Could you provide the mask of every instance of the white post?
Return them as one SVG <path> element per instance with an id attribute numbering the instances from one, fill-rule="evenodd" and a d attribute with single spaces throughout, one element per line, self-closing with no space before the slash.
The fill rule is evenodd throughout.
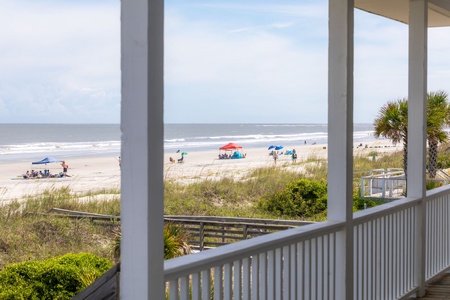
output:
<path id="1" fill-rule="evenodd" d="M 346 222 L 345 230 L 337 235 L 336 271 L 334 270 L 336 293 L 333 298 L 338 299 L 353 299 L 353 256 L 352 193 L 353 163 L 353 152 L 352 148 L 353 140 L 353 36 L 354 0 L 329 0 L 329 47 L 328 106 L 328 220 Z"/>
<path id="2" fill-rule="evenodd" d="M 121 120 L 122 140 L 121 209 L 122 225 L 120 299 L 165 299 L 163 279 L 163 11 L 163 0 L 121 0 L 121 44 L 122 92 Z"/>
<path id="3" fill-rule="evenodd" d="M 426 161 L 426 110 L 427 88 L 427 50 L 428 4 L 427 0 L 410 0 L 409 25 L 409 68 L 408 111 L 408 142 L 407 195 L 409 197 L 424 199 L 426 193 L 425 182 L 426 170 L 425 172 Z M 425 207 L 422 201 L 422 205 L 417 210 L 415 226 L 416 233 L 415 246 L 415 285 L 419 287 L 418 296 L 423 296 L 425 292 Z"/>

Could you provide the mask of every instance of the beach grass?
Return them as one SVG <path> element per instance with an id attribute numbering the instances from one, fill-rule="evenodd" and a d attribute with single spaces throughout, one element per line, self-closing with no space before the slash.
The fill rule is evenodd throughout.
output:
<path id="1" fill-rule="evenodd" d="M 116 239 L 118 226 L 97 226 L 88 220 L 62 218 L 43 214 L 56 207 L 64 209 L 117 216 L 120 215 L 120 190 L 116 189 L 76 193 L 68 186 L 61 188 L 52 188 L 33 196 L 28 196 L 20 201 L 14 201 L 0 205 L 0 270 L 6 263 L 43 259 L 71 252 L 89 252 L 116 262 L 117 257 L 113 254 L 117 246 Z M 256 168 L 235 177 L 234 174 L 223 175 L 218 179 L 219 174 L 211 174 L 209 179 L 195 181 L 185 184 L 170 180 L 164 182 L 165 196 L 164 215 L 184 215 L 215 216 L 281 219 L 293 219 L 293 217 L 275 215 L 259 208 L 258 203 L 262 197 L 283 188 L 291 182 L 303 178 L 327 182 L 327 166 L 326 159 L 312 155 L 307 160 L 294 163 L 286 163 L 266 167 Z M 358 190 L 358 172 L 380 168 L 401 167 L 402 152 L 394 152 L 375 155 L 361 155 L 354 158 L 354 174 L 355 190 Z M 308 219 L 314 221 L 321 221 L 326 219 L 326 211 Z"/>
<path id="2" fill-rule="evenodd" d="M 111 226 L 99 226 L 86 219 L 73 219 L 63 218 L 46 214 L 53 207 L 101 214 L 120 215 L 120 194 L 116 199 L 88 201 L 78 201 L 79 197 L 86 195 L 74 194 L 67 188 L 48 190 L 39 195 L 29 197 L 21 201 L 14 201 L 0 206 L 0 225 L 2 229 L 0 233 L 0 270 L 5 264 L 30 260 L 40 260 L 71 252 L 75 253 L 88 252 L 108 259 L 115 263 L 113 247 L 114 233 L 114 228 L 119 226 L 118 224 Z M 102 195 L 107 191 L 101 191 Z M 118 191 L 108 191 L 113 193 Z"/>
<path id="3" fill-rule="evenodd" d="M 290 163 L 280 164 L 276 166 L 257 168 L 251 171 L 245 176 L 236 181 L 233 176 L 223 176 L 218 180 L 209 180 L 197 181 L 187 185 L 173 181 L 165 181 L 165 207 L 164 214 L 169 215 L 191 215 L 214 216 L 244 217 L 255 218 L 275 218 L 279 217 L 259 209 L 257 204 L 263 196 L 282 189 L 290 182 L 303 178 L 325 182 L 327 181 L 327 160 L 317 155 L 312 154 L 305 160 L 294 164 Z M 402 151 L 378 154 L 374 160 L 372 156 L 362 155 L 354 157 L 354 189 L 356 194 L 359 189 L 360 177 L 367 174 L 362 171 L 384 168 L 400 168 L 402 163 Z M 307 220 L 321 221 L 326 219 L 326 213 L 322 213 Z M 282 216 L 287 219 L 292 219 L 292 217 Z"/>

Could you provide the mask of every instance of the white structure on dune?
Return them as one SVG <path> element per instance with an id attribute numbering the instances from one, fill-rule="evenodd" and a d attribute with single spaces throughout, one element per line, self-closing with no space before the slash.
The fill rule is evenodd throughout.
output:
<path id="1" fill-rule="evenodd" d="M 449 203 L 450 189 L 446 187 L 427 193 L 425 189 L 425 174 L 426 140 L 425 111 L 427 87 L 427 26 L 450 26 L 450 0 L 329 0 L 328 146 L 328 221 L 240 242 L 204 252 L 167 261 L 163 261 L 163 100 L 163 27 L 164 5 L 163 0 L 122 0 L 122 112 L 121 117 L 122 139 L 122 253 L 120 292 L 121 299 L 165 299 L 166 285 L 172 299 L 196 299 L 210 299 L 212 285 L 215 299 L 403 299 L 413 295 L 423 296 L 426 283 L 450 267 L 450 207 Z M 409 73 L 408 198 L 357 213 L 352 213 L 352 161 L 353 99 L 353 19 L 354 7 L 409 24 Z"/>

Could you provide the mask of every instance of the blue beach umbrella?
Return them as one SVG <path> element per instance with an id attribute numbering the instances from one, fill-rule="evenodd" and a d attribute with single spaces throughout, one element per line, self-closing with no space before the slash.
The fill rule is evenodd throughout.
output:
<path id="1" fill-rule="evenodd" d="M 277 146 L 272 145 L 268 147 L 268 150 L 275 148 Z"/>
<path id="2" fill-rule="evenodd" d="M 32 164 L 45 164 L 45 165 L 49 163 L 62 162 L 62 160 L 59 160 L 51 157 L 47 157 L 43 159 L 43 160 L 35 162 L 32 162 Z"/>
<path id="3" fill-rule="evenodd" d="M 277 147 L 276 145 L 275 150 L 280 150 L 284 148 L 284 146 L 280 145 L 278 146 Z"/>

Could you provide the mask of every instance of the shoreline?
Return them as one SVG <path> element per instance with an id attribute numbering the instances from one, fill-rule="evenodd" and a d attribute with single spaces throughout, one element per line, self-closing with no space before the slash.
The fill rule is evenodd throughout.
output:
<path id="1" fill-rule="evenodd" d="M 69 187 L 73 193 L 86 193 L 91 191 L 108 190 L 115 189 L 120 190 L 120 175 L 119 156 L 107 155 L 90 155 L 79 157 L 63 157 L 69 166 L 68 174 L 72 177 L 60 178 L 23 179 L 17 177 L 31 169 L 42 170 L 46 167 L 52 174 L 61 172 L 62 168 L 59 163 L 53 163 L 46 165 L 33 165 L 29 162 L 0 162 L 2 172 L 0 176 L 0 203 L 11 200 L 24 198 L 28 195 L 35 195 L 47 190 Z M 171 163 L 168 158 L 172 157 L 176 160 L 181 157 L 180 153 L 170 152 L 164 152 L 164 180 L 177 182 L 185 184 L 206 180 L 217 180 L 228 177 L 238 180 L 257 168 L 270 167 L 284 167 L 288 170 L 301 172 L 303 166 L 302 161 L 316 158 L 327 159 L 327 145 L 323 144 L 312 145 L 308 144 L 294 147 L 298 155 L 297 162 L 293 165 L 291 155 L 284 155 L 286 149 L 282 149 L 276 164 L 274 162 L 273 157 L 269 155 L 269 150 L 262 148 L 243 148 L 242 153 L 246 153 L 246 158 L 240 159 L 219 159 L 218 155 L 225 152 L 220 150 L 194 151 L 190 152 L 186 155 L 183 163 Z M 402 151 L 402 145 L 393 145 L 387 140 L 379 140 L 362 143 L 364 147 L 358 147 L 361 142 L 354 143 L 354 155 L 368 155 L 373 151 L 380 153 Z"/>

